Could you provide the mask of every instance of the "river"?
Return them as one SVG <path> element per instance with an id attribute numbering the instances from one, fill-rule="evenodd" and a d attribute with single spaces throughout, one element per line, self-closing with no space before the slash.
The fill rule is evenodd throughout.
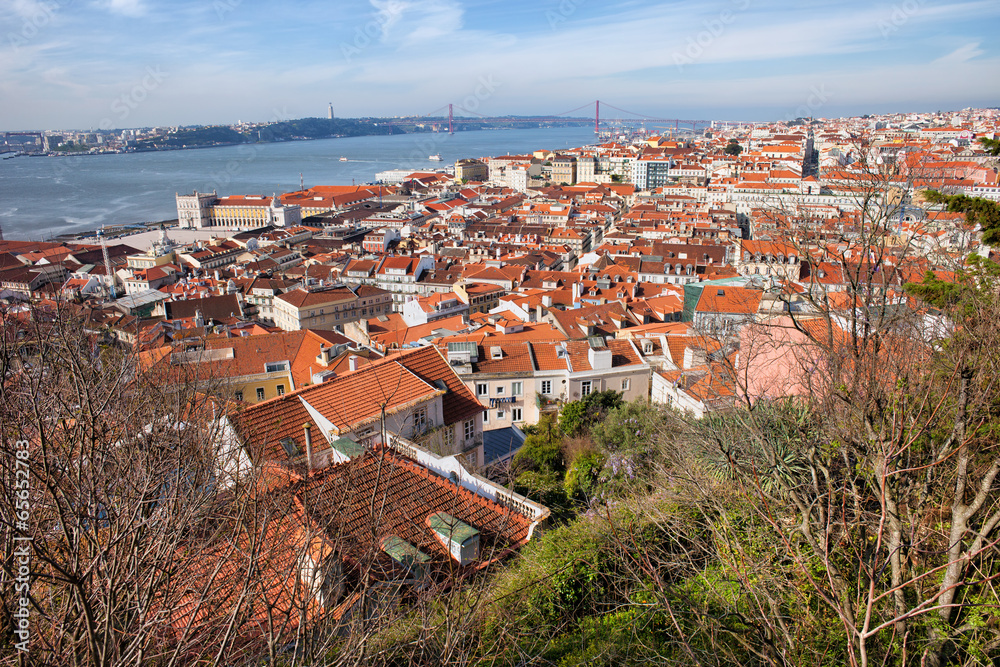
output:
<path id="1" fill-rule="evenodd" d="M 20 157 L 0 160 L 0 226 L 6 239 L 44 239 L 63 234 L 83 232 L 103 226 L 176 219 L 175 193 L 206 192 L 267 195 L 299 189 L 300 172 L 306 187 L 372 182 L 377 172 L 392 169 L 430 170 L 453 164 L 457 159 L 519 153 L 542 149 L 559 150 L 593 143 L 593 129 L 578 127 L 542 129 L 478 131 L 342 138 L 155 152 L 54 157 Z M 441 162 L 427 160 L 432 153 L 442 156 Z"/>

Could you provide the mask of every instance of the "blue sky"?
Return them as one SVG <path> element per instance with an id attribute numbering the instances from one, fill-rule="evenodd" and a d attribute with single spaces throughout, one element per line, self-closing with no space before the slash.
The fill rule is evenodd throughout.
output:
<path id="1" fill-rule="evenodd" d="M 577 0 L 407 0 L 258 2 L 247 0 L 0 0 L 0 129 L 113 128 L 324 116 L 331 101 L 338 117 L 424 115 L 451 103 L 484 114 L 549 114 L 589 105 L 580 115 L 592 114 L 594 100 L 652 116 L 691 119 L 764 120 L 802 115 L 835 116 L 893 111 L 928 111 L 1000 105 L 1000 1 L 947 2 L 934 0 L 860 1 L 683 0 L 672 2 Z"/>

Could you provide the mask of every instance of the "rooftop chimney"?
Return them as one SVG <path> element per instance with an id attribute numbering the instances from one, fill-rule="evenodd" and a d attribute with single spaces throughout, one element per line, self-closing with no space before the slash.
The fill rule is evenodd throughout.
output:
<path id="1" fill-rule="evenodd" d="M 312 469 L 312 448 L 311 425 L 308 423 L 304 423 L 304 433 L 306 452 L 306 458 L 307 468 L 311 473 Z"/>
<path id="2" fill-rule="evenodd" d="M 319 354 L 316 359 L 317 363 L 323 366 L 327 366 L 331 363 L 332 358 L 336 356 L 335 347 L 333 346 L 327 347 L 321 346 Z"/>

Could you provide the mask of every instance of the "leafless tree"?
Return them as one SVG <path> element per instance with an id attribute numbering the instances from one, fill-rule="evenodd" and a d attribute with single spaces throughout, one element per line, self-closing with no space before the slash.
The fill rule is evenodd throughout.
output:
<path id="1" fill-rule="evenodd" d="M 917 172 L 903 173 L 896 164 L 878 163 L 864 141 L 859 143 L 859 160 L 835 187 L 854 196 L 857 206 L 853 228 L 811 244 L 795 225 L 794 211 L 779 211 L 784 243 L 794 243 L 815 269 L 824 261 L 839 272 L 837 292 L 813 270 L 804 293 L 785 292 L 789 305 L 795 296 L 804 307 L 788 309 L 781 325 L 797 334 L 797 348 L 787 369 L 806 393 L 774 414 L 767 400 L 695 428 L 692 443 L 699 466 L 713 466 L 735 485 L 742 500 L 775 541 L 777 552 L 790 569 L 787 580 L 770 588 L 780 592 L 755 617 L 762 623 L 789 618 L 787 601 L 805 593 L 816 602 L 814 620 L 830 613 L 843 630 L 843 658 L 852 665 L 918 661 L 928 664 L 980 664 L 1000 648 L 996 619 L 1000 498 L 996 482 L 1000 461 L 994 434 L 998 394 L 995 322 L 1000 312 L 995 288 L 974 290 L 960 306 L 928 327 L 933 312 L 904 293 L 904 283 L 935 266 L 921 250 L 917 234 L 904 234 L 898 223 Z M 718 531 L 734 536 L 742 530 L 714 487 L 700 496 L 716 509 Z M 779 665 L 796 653 L 796 633 L 781 631 L 772 636 L 783 643 L 782 654 L 767 661 Z M 765 571 L 767 564 L 752 558 L 734 570 L 750 581 L 750 570 Z M 746 585 L 759 598 L 765 591 Z"/>

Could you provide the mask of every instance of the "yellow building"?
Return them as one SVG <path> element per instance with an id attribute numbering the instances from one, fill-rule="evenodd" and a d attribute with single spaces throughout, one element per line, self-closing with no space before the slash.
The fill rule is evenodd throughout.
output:
<path id="1" fill-rule="evenodd" d="M 184 339 L 183 346 L 166 346 L 140 354 L 140 364 L 152 372 L 162 372 L 164 384 L 177 384 L 193 378 L 198 379 L 200 389 L 225 399 L 254 404 L 277 397 L 368 363 L 368 352 L 355 352 L 349 348 L 352 341 L 332 331 L 297 331 L 232 338 Z"/>

